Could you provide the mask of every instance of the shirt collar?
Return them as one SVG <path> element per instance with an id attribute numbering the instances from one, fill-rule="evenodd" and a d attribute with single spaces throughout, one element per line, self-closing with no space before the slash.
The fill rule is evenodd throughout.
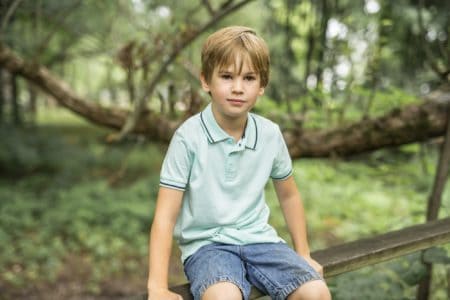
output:
<path id="1" fill-rule="evenodd" d="M 214 117 L 210 103 L 200 114 L 200 118 L 202 126 L 204 130 L 209 143 L 217 143 L 225 140 L 231 137 L 218 125 L 218 124 Z M 242 140 L 245 144 L 247 149 L 255 150 L 257 145 L 258 139 L 258 129 L 256 119 L 251 113 L 248 113 L 248 116 L 245 130 L 243 135 Z"/>

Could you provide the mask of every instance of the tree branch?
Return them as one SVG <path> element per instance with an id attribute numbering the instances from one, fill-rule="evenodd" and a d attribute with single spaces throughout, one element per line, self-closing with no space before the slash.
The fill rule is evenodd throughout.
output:
<path id="1" fill-rule="evenodd" d="M 196 30 L 186 31 L 179 34 L 180 38 L 177 39 L 173 45 L 172 51 L 163 62 L 158 71 L 155 73 L 148 86 L 145 90 L 142 96 L 137 99 L 133 104 L 133 108 L 120 132 L 110 136 L 110 141 L 120 141 L 133 130 L 142 114 L 142 112 L 145 108 L 146 101 L 150 95 L 154 92 L 155 88 L 163 76 L 167 71 L 168 66 L 172 63 L 183 49 L 184 49 L 204 32 L 217 23 L 226 16 L 254 0 L 242 0 L 234 5 L 227 7 L 220 11 L 210 20 L 205 24 Z"/>
<path id="2" fill-rule="evenodd" d="M 56 19 L 54 23 L 55 23 L 53 28 L 42 40 L 37 48 L 35 52 L 35 60 L 39 60 L 43 53 L 46 48 L 49 45 L 50 41 L 53 37 L 67 20 L 68 16 L 75 11 L 76 7 L 80 5 L 82 0 L 78 0 L 72 5 L 67 8 L 63 11 L 61 13 Z"/>
<path id="3" fill-rule="evenodd" d="M 208 12 L 211 16 L 214 16 L 216 12 L 215 12 L 210 3 L 208 0 L 202 0 L 203 5 L 205 6 Z"/>
<path id="4" fill-rule="evenodd" d="M 19 5 L 22 0 L 15 0 L 8 9 L 6 13 L 0 28 L 0 40 L 4 31 L 5 31 L 10 19 Z"/>

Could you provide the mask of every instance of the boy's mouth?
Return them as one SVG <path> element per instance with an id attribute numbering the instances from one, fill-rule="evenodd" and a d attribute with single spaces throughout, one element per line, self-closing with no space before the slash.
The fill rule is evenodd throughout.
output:
<path id="1" fill-rule="evenodd" d="M 227 101 L 233 104 L 243 104 L 247 101 L 240 99 L 227 99 Z"/>

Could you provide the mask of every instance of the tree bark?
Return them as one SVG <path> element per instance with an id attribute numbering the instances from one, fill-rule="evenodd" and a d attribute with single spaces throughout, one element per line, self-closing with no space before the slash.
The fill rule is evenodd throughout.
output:
<path id="1" fill-rule="evenodd" d="M 325 130 L 303 129 L 287 129 L 283 130 L 288 147 L 293 158 L 340 156 L 347 156 L 376 150 L 386 147 L 393 147 L 405 144 L 417 142 L 444 135 L 446 127 L 447 110 L 450 105 L 450 87 L 446 86 L 426 96 L 423 103 L 403 107 L 394 110 L 384 116 L 365 120 L 344 126 Z M 113 129 L 121 129 L 126 119 L 128 111 L 120 109 L 103 107 L 90 100 L 79 96 L 74 92 L 61 80 L 44 67 L 36 64 L 29 64 L 5 46 L 0 43 L 0 67 L 10 72 L 21 76 L 32 82 L 45 92 L 54 97 L 59 104 L 67 108 L 93 123 Z M 165 142 L 169 141 L 174 131 L 182 121 L 172 121 L 146 109 L 132 132 L 145 135 L 151 139 Z"/>
<path id="2" fill-rule="evenodd" d="M 328 27 L 328 23 L 330 16 L 331 11 L 330 10 L 328 0 L 322 0 L 318 3 L 320 11 L 320 26 L 319 39 L 320 43 L 317 49 L 317 66 L 315 74 L 317 79 L 317 84 L 316 88 L 323 86 L 323 72 L 325 68 L 325 63 L 326 41 L 326 32 Z"/>
<path id="3" fill-rule="evenodd" d="M 2 68 L 0 68 L 0 126 L 4 121 L 4 115 L 6 98 L 5 87 L 5 82 L 4 78 L 3 73 L 4 72 Z"/>
<path id="4" fill-rule="evenodd" d="M 10 86 L 11 88 L 10 99 L 12 114 L 12 118 L 13 124 L 17 125 L 18 126 L 22 125 L 22 113 L 19 102 L 20 101 L 19 96 L 19 89 L 17 77 L 15 74 L 11 74 L 10 78 Z"/>
<path id="5" fill-rule="evenodd" d="M 445 133 L 446 121 L 446 111 L 450 104 L 450 91 L 448 87 L 431 93 L 422 104 L 411 105 L 396 109 L 385 115 L 377 118 L 363 120 L 349 125 L 326 130 L 313 130 L 300 132 L 293 129 L 285 131 L 285 137 L 288 147 L 293 158 L 307 157 L 346 156 L 377 150 L 382 148 L 399 146 L 405 144 L 423 141 L 436 137 L 441 136 Z"/>
<path id="6" fill-rule="evenodd" d="M 434 183 L 432 191 L 427 203 L 427 213 L 426 217 L 427 223 L 438 219 L 439 210 L 441 206 L 443 192 L 447 181 L 450 161 L 450 108 L 447 111 L 447 118 L 446 133 L 437 165 Z M 426 272 L 425 278 L 420 282 L 417 291 L 416 300 L 428 300 L 430 296 L 430 290 L 432 279 L 432 273 L 433 267 L 432 263 L 424 261 Z M 424 252 L 422 252 L 422 260 L 424 260 Z"/>
<path id="7" fill-rule="evenodd" d="M 28 112 L 31 123 L 35 123 L 37 111 L 37 91 L 35 86 L 30 82 L 28 82 L 27 85 L 29 97 L 29 100 L 27 112 Z"/>

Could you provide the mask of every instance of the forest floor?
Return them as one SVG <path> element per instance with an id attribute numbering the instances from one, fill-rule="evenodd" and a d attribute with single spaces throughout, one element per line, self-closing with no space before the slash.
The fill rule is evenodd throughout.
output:
<path id="1" fill-rule="evenodd" d="M 63 299 L 68 300 L 145 300 L 145 296 L 147 279 L 147 257 L 142 258 L 142 272 L 138 273 L 126 274 L 105 279 L 100 282 L 93 292 L 89 279 L 89 274 L 93 266 L 86 262 L 86 260 L 77 255 L 71 255 L 65 262 L 63 269 L 55 280 L 40 283 L 34 282 L 30 285 L 18 288 L 10 285 L 5 285 L 0 282 L 0 300 L 59 300 Z M 171 286 L 181 284 L 187 281 L 183 273 L 179 250 L 174 247 L 172 254 L 169 273 L 171 274 L 170 281 Z"/>

